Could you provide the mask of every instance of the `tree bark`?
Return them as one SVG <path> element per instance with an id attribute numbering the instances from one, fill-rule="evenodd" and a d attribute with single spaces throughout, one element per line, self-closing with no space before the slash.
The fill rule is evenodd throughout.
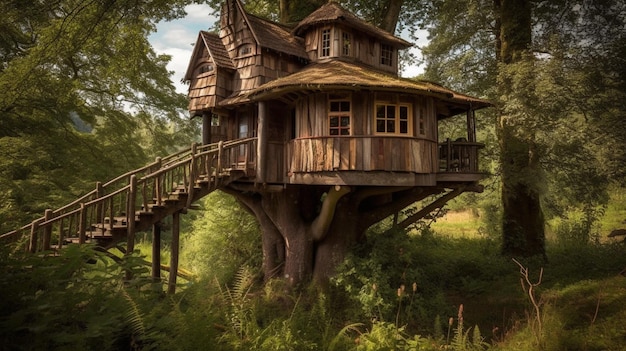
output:
<path id="1" fill-rule="evenodd" d="M 414 203 L 434 194 L 443 193 L 445 189 L 436 187 L 428 188 L 415 187 L 411 188 L 395 187 L 360 187 L 353 189 L 346 187 L 289 186 L 279 192 L 268 192 L 252 194 L 237 191 L 230 189 L 225 191 L 235 196 L 256 216 L 262 230 L 263 260 L 263 272 L 266 280 L 276 277 L 284 277 L 292 287 L 312 281 L 323 287 L 334 273 L 337 265 L 341 263 L 353 245 L 363 239 L 365 231 L 372 225 Z"/>
<path id="2" fill-rule="evenodd" d="M 520 135 L 511 117 L 501 112 L 497 129 L 500 147 L 502 176 L 502 200 L 503 216 L 502 220 L 503 240 L 502 252 L 506 255 L 520 256 L 545 255 L 545 242 L 544 221 L 537 178 L 540 176 L 536 146 L 531 133 L 526 132 L 526 137 Z M 529 0 L 496 0 L 494 4 L 499 13 L 499 54 L 500 64 L 505 65 L 515 64 L 529 58 L 528 51 L 532 42 L 531 31 L 531 8 Z M 505 76 L 500 82 L 500 89 L 505 97 L 512 94 L 510 80 Z"/>
<path id="3" fill-rule="evenodd" d="M 381 23 L 380 28 L 390 33 L 394 34 L 398 21 L 401 9 L 403 4 L 403 0 L 388 0 L 384 15 Z"/>

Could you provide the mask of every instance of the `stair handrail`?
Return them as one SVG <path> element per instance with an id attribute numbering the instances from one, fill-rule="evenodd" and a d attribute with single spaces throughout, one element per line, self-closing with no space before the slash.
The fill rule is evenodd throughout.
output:
<path id="1" fill-rule="evenodd" d="M 0 235 L 0 242 L 9 240 L 14 241 L 19 240 L 18 236 L 29 228 L 32 230 L 37 227 L 51 226 L 58 222 L 68 219 L 82 211 L 86 211 L 90 207 L 95 205 L 104 204 L 110 199 L 112 203 L 114 197 L 123 193 L 127 193 L 130 188 L 131 184 L 126 184 L 119 188 L 102 194 L 98 194 L 98 190 L 103 191 L 111 186 L 120 182 L 124 182 L 131 177 L 147 171 L 156 166 L 160 167 L 156 170 L 137 178 L 137 186 L 142 185 L 161 176 L 174 169 L 183 166 L 191 162 L 193 158 L 205 157 L 214 154 L 220 154 L 225 150 L 231 149 L 241 145 L 249 143 L 257 139 L 255 136 L 250 138 L 240 139 L 217 143 L 202 145 L 181 150 L 149 164 L 143 167 L 125 173 L 103 184 L 97 185 L 95 189 L 83 195 L 76 200 L 51 212 L 52 215 L 46 218 L 46 216 L 37 218 L 30 223 L 10 232 Z M 197 179 L 189 179 L 186 190 L 189 191 Z M 216 167 L 216 173 L 225 167 L 219 163 Z M 142 203 L 146 204 L 146 199 L 143 199 Z M 195 154 L 191 151 L 195 149 Z"/>

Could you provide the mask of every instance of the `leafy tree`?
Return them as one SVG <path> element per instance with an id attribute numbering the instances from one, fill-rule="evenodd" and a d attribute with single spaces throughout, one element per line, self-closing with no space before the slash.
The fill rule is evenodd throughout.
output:
<path id="1" fill-rule="evenodd" d="M 587 1 L 518 2 L 500 1 L 448 1 L 425 1 L 426 26 L 430 29 L 430 43 L 424 50 L 427 64 L 426 77 L 477 94 L 485 94 L 498 103 L 498 117 L 494 124 L 498 132 L 503 209 L 504 251 L 511 254 L 541 254 L 543 250 L 543 208 L 554 214 L 581 201 L 590 209 L 606 201 L 605 190 L 608 179 L 617 179 L 623 168 L 623 151 L 624 140 L 621 126 L 615 123 L 623 114 L 624 76 L 620 56 L 614 55 L 624 49 L 623 28 L 626 18 L 623 4 L 616 1 L 597 2 Z M 612 145 L 614 150 L 607 152 L 606 145 Z"/>
<path id="2" fill-rule="evenodd" d="M 0 4 L 3 14 L 0 24 L 0 87 L 4 93 L 0 96 L 0 161 L 1 167 L 0 191 L 3 200 L 0 206 L 0 233 L 14 228 L 45 208 L 57 206 L 93 186 L 93 181 L 108 179 L 145 162 L 156 155 L 171 151 L 175 145 L 188 142 L 195 131 L 194 125 L 184 120 L 185 96 L 176 93 L 166 67 L 169 57 L 155 54 L 147 39 L 158 21 L 182 17 L 188 0 L 166 1 L 106 1 L 64 0 L 40 2 L 26 2 L 2 0 Z"/>

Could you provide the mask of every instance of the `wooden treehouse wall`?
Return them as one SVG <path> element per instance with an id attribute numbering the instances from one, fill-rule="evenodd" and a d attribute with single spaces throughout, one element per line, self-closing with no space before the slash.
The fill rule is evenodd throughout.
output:
<path id="1" fill-rule="evenodd" d="M 397 73 L 398 63 L 397 52 L 397 48 L 393 48 L 392 65 L 384 65 L 380 63 L 381 49 L 381 43 L 378 39 L 360 32 L 335 25 L 333 26 L 318 26 L 313 30 L 309 30 L 305 36 L 305 43 L 306 51 L 311 61 L 316 61 L 320 59 L 319 54 L 321 35 L 321 29 L 331 28 L 332 34 L 331 53 L 331 57 L 341 57 L 354 60 L 388 72 Z M 350 56 L 343 56 L 342 49 L 341 36 L 344 31 L 350 34 L 352 39 Z"/>

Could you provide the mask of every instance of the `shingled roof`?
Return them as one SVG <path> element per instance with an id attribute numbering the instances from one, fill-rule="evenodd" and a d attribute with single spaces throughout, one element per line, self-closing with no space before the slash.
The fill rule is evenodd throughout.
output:
<path id="1" fill-rule="evenodd" d="M 244 12 L 250 28 L 259 45 L 262 47 L 266 48 L 297 57 L 308 59 L 307 53 L 304 48 L 304 43 L 302 39 L 293 36 L 287 27 Z"/>
<path id="2" fill-rule="evenodd" d="M 351 27 L 372 35 L 384 41 L 402 48 L 406 48 L 413 45 L 412 44 L 359 18 L 334 1 L 330 1 L 319 8 L 304 19 L 292 30 L 295 35 L 300 35 L 311 27 L 317 25 L 321 25 L 335 23 L 345 24 L 346 26 Z"/>
<path id="3" fill-rule="evenodd" d="M 192 78 L 194 68 L 193 65 L 198 63 L 198 57 L 201 53 L 203 48 L 207 49 L 211 58 L 212 58 L 214 64 L 218 67 L 234 70 L 235 68 L 221 40 L 217 34 L 204 31 L 200 31 L 199 35 L 194 48 L 193 54 L 184 77 L 185 80 L 191 80 Z"/>
<path id="4" fill-rule="evenodd" d="M 320 63 L 312 63 L 298 72 L 269 82 L 253 90 L 241 95 L 233 96 L 223 101 L 222 104 L 233 104 L 259 100 L 263 100 L 283 95 L 290 92 L 310 90 L 323 91 L 341 89 L 389 91 L 436 96 L 440 99 L 465 105 L 471 105 L 475 108 L 481 108 L 493 105 L 489 101 L 472 97 L 455 92 L 440 85 L 430 82 L 402 78 L 353 63 L 339 60 Z M 465 112 L 465 108 L 451 113 L 455 114 Z"/>

